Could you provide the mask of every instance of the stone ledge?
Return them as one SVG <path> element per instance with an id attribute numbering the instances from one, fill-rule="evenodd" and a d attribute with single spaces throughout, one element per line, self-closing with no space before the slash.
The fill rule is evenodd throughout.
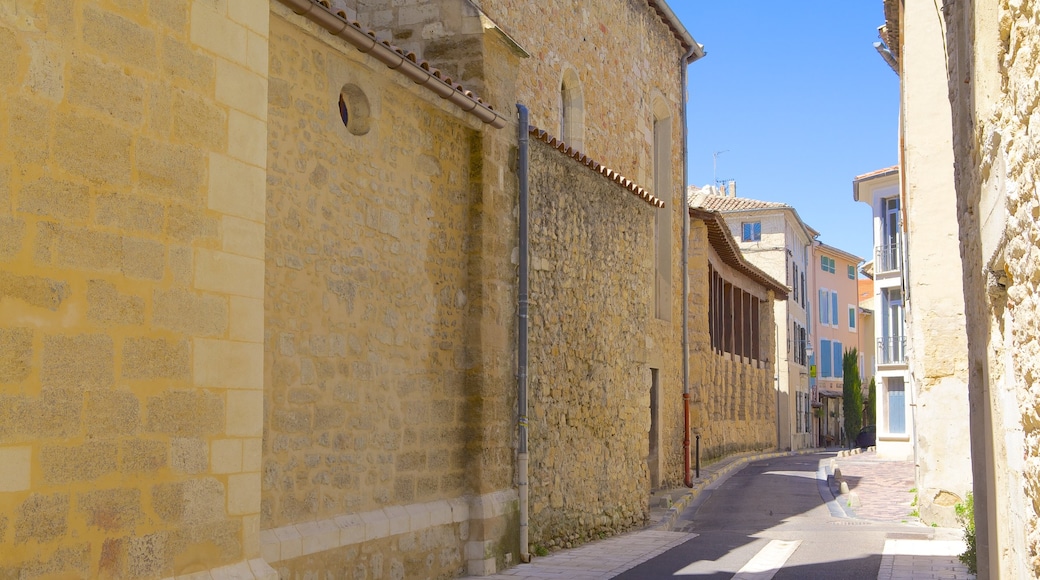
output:
<path id="1" fill-rule="evenodd" d="M 279 575 L 262 557 L 230 565 L 216 568 L 206 571 L 166 578 L 165 580 L 279 580 Z"/>
<path id="2" fill-rule="evenodd" d="M 266 562 L 271 563 L 411 532 L 419 532 L 434 527 L 467 521 L 471 518 L 481 520 L 496 517 L 507 513 L 510 504 L 518 499 L 517 491 L 510 489 L 473 497 L 463 497 L 402 506 L 394 506 L 362 513 L 342 515 L 322 520 L 305 522 L 260 531 L 261 554 Z M 474 558 L 483 562 L 485 550 L 474 542 L 468 542 L 466 548 L 467 555 L 472 551 Z M 476 567 L 487 569 L 485 562 Z"/>

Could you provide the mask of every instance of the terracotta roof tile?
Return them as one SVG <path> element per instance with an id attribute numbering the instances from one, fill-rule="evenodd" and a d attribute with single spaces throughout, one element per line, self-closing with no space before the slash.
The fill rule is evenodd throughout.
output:
<path id="1" fill-rule="evenodd" d="M 663 200 L 657 198 L 644 188 L 617 172 L 604 166 L 577 150 L 566 145 L 563 141 L 532 125 L 529 128 L 529 133 L 537 139 L 549 145 L 565 155 L 574 159 L 593 170 L 624 187 L 650 205 L 661 208 L 665 206 Z"/>
<path id="2" fill-rule="evenodd" d="M 708 229 L 708 242 L 724 262 L 770 290 L 774 290 L 774 295 L 777 300 L 786 300 L 790 292 L 789 288 L 759 268 L 747 261 L 731 235 L 723 217 L 719 212 L 696 207 L 689 207 L 690 218 L 702 220 Z"/>
<path id="3" fill-rule="evenodd" d="M 344 39 L 360 51 L 372 55 L 392 69 L 404 73 L 415 82 L 431 90 L 443 98 L 448 98 L 485 122 L 500 129 L 505 126 L 505 118 L 498 114 L 493 107 L 473 92 L 444 75 L 427 61 L 419 59 L 414 52 L 407 52 L 386 40 L 379 41 L 374 31 L 363 26 L 360 22 L 350 19 L 344 10 L 334 11 L 329 0 L 279 0 L 295 12 L 317 23 L 334 35 Z M 382 52 L 371 50 L 379 46 L 383 47 Z M 454 94 L 461 95 L 457 100 Z"/>
<path id="4" fill-rule="evenodd" d="M 883 176 L 897 173 L 899 169 L 898 165 L 897 165 L 854 176 L 854 182 L 859 182 L 871 179 L 875 177 Z"/>
<path id="5" fill-rule="evenodd" d="M 746 198 L 725 196 L 712 194 L 696 193 L 690 197 L 690 203 L 708 210 L 724 212 L 729 211 L 742 211 L 760 209 L 782 209 L 791 208 L 790 205 L 780 202 L 763 201 Z"/>

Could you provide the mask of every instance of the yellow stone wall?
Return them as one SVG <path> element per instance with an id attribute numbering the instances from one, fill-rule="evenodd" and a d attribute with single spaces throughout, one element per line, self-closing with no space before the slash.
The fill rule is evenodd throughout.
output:
<path id="1" fill-rule="evenodd" d="M 529 371 L 531 542 L 547 548 L 567 547 L 604 534 L 613 534 L 643 523 L 646 517 L 649 482 L 647 466 L 651 374 L 646 359 L 646 335 L 653 289 L 653 207 L 620 186 L 542 142 L 532 140 L 530 160 L 531 271 L 530 282 L 530 366 Z"/>
<path id="2" fill-rule="evenodd" d="M 271 27 L 265 324 L 265 434 L 263 454 L 262 552 L 283 575 L 365 570 L 372 574 L 443 575 L 490 571 L 516 560 L 516 493 L 513 485 L 515 410 L 515 267 L 509 262 L 516 233 L 515 214 L 515 129 L 493 129 L 281 6 L 274 6 Z M 516 58 L 499 53 L 486 74 L 507 78 Z M 352 120 L 345 127 L 337 107 L 343 92 Z M 506 49 L 494 40 L 490 53 Z"/>
<path id="3" fill-rule="evenodd" d="M 272 28 L 271 92 L 267 250 L 266 351 L 266 426 L 263 517 L 266 526 L 456 496 L 475 488 L 471 481 L 469 437 L 479 425 L 468 400 L 478 386 L 470 383 L 476 337 L 468 321 L 478 316 L 479 276 L 469 258 L 477 249 L 472 210 L 479 202 L 480 133 L 462 120 L 411 94 L 350 46 L 333 46 L 309 35 L 302 27 L 275 17 Z M 336 110 L 340 90 L 346 83 L 362 89 L 370 106 L 371 130 L 362 136 L 349 133 Z"/>
<path id="4" fill-rule="evenodd" d="M 0 465 L 0 576 L 155 578 L 226 566 L 253 574 L 246 560 L 258 556 L 262 382 L 264 189 L 266 157 L 267 12 L 265 3 L 158 0 L 105 3 L 58 0 L 34 3 L 7 2 L 0 6 Z"/>
<path id="5" fill-rule="evenodd" d="M 776 425 L 777 403 L 772 362 L 742 360 L 727 353 L 718 353 L 712 347 L 709 325 L 710 278 L 707 274 L 709 266 L 728 282 L 759 299 L 760 351 L 771 361 L 775 350 L 773 293 L 724 262 L 708 241 L 707 229 L 703 221 L 692 218 L 690 230 L 690 268 L 691 276 L 689 334 L 690 339 L 691 407 L 691 427 L 701 438 L 701 461 L 709 463 L 734 453 L 772 449 L 776 447 Z"/>
<path id="6" fill-rule="evenodd" d="M 973 478 L 980 578 L 1035 578 L 1040 576 L 1040 382 L 1040 331 L 1038 327 L 1040 279 L 1040 233 L 1036 228 L 1040 203 L 1035 181 L 1040 169 L 1036 133 L 1040 36 L 1036 1 L 956 2 L 945 15 L 950 71 L 949 84 L 953 118 L 954 177 L 957 191 L 957 213 L 964 285 Z"/>

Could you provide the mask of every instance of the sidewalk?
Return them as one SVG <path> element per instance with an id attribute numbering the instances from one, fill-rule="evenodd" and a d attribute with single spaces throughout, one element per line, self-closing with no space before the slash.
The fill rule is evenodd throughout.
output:
<path id="1" fill-rule="evenodd" d="M 936 528 L 925 526 L 915 514 L 914 469 L 912 461 L 897 461 L 879 458 L 872 448 L 866 452 L 849 454 L 842 452 L 832 459 L 820 463 L 829 476 L 828 481 L 837 502 L 850 517 L 882 522 L 897 522 L 920 526 L 920 531 L 900 537 L 893 533 L 886 541 L 877 580 L 966 580 L 974 578 L 957 558 L 965 549 L 962 530 L 955 528 Z M 835 469 L 840 470 L 841 479 L 847 483 L 847 492 L 843 493 L 839 482 L 833 477 Z"/>
<path id="2" fill-rule="evenodd" d="M 697 535 L 673 530 L 679 516 L 701 492 L 724 476 L 749 463 L 763 458 L 799 454 L 815 453 L 821 450 L 806 450 L 799 452 L 750 453 L 731 456 L 710 465 L 702 466 L 699 478 L 695 479 L 693 488 L 682 487 L 654 492 L 650 499 L 650 518 L 646 528 L 582 545 L 576 548 L 558 551 L 546 556 L 533 558 L 531 563 L 518 565 L 487 578 L 494 580 L 603 580 L 612 578 L 693 538 Z"/>

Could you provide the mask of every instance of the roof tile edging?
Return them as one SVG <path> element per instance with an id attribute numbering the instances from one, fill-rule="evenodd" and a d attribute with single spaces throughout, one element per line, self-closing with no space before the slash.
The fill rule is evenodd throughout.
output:
<path id="1" fill-rule="evenodd" d="M 647 190 L 621 174 L 597 162 L 581 152 L 566 145 L 564 141 L 555 137 L 531 124 L 527 129 L 531 135 L 567 156 L 572 158 L 594 171 L 599 173 L 625 188 L 648 204 L 658 208 L 666 207 L 664 201 L 653 195 Z"/>
<path id="2" fill-rule="evenodd" d="M 504 128 L 507 120 L 491 106 L 474 93 L 444 74 L 425 60 L 420 60 L 414 52 L 407 52 L 385 40 L 380 41 L 373 30 L 363 27 L 360 22 L 349 20 L 345 10 L 334 11 L 329 0 L 279 0 L 295 13 L 313 21 L 331 34 L 346 41 L 362 53 L 371 55 L 391 69 L 400 72 L 417 84 L 424 87 L 495 128 Z"/>

